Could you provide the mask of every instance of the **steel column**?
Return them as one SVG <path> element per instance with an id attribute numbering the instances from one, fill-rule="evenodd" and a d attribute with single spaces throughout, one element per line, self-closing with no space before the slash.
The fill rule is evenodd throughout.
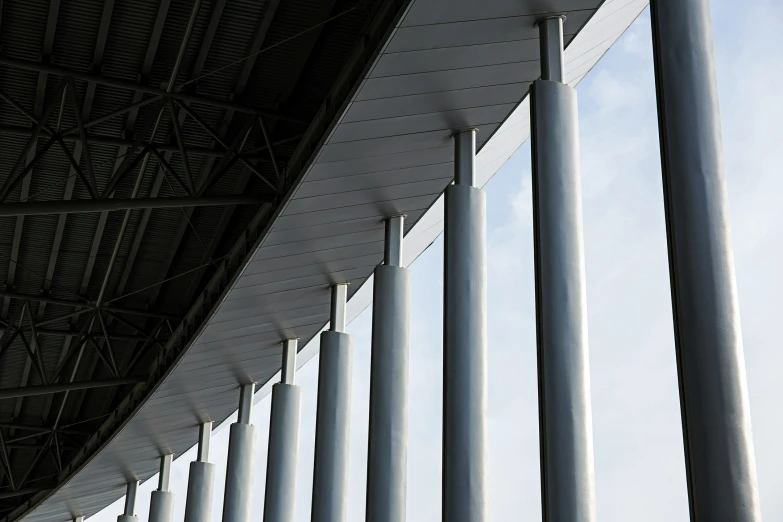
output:
<path id="1" fill-rule="evenodd" d="M 346 521 L 350 430 L 351 384 L 352 374 L 352 337 L 344 332 L 347 289 L 346 283 L 332 286 L 332 297 L 331 330 L 322 333 L 319 360 L 318 397 L 315 443 L 313 489 L 311 522 L 342 522 Z"/>
<path id="2" fill-rule="evenodd" d="M 255 447 L 256 431 L 254 426 L 249 423 L 255 384 L 248 384 L 240 387 L 240 403 L 237 422 L 231 425 L 227 463 L 226 477 L 222 518 L 223 522 L 249 522 L 251 505 L 253 493 L 253 469 L 255 462 Z"/>
<path id="3" fill-rule="evenodd" d="M 213 486 L 215 470 L 215 465 L 208 461 L 212 426 L 212 422 L 205 422 L 199 426 L 199 432 L 198 455 L 197 460 L 190 463 L 189 477 L 184 518 L 185 522 L 209 522 L 211 515 Z"/>
<path id="4" fill-rule="evenodd" d="M 709 4 L 709 0 L 652 0 L 651 7 L 663 181 L 675 338 L 691 520 L 701 522 L 749 522 L 761 519 L 734 265 L 730 234 L 728 200 L 722 148 L 718 95 Z"/>
<path id="5" fill-rule="evenodd" d="M 135 506 L 139 482 L 138 480 L 132 480 L 127 483 L 125 500 L 124 513 L 118 516 L 118 522 L 139 522 L 139 517 L 135 515 Z"/>
<path id="6" fill-rule="evenodd" d="M 410 278 L 408 270 L 401 266 L 402 254 L 403 216 L 396 216 L 386 221 L 386 243 L 384 264 L 377 266 L 374 272 L 374 290 L 370 401 L 370 411 L 366 508 L 366 522 L 405 522 L 406 498 L 409 338 L 410 294 Z"/>
<path id="7" fill-rule="evenodd" d="M 482 522 L 487 520 L 488 481 L 487 476 L 487 339 L 486 200 L 484 192 L 475 186 L 475 129 L 455 134 L 455 183 L 447 188 L 445 196 L 444 301 L 444 341 L 443 466 L 442 519 L 451 522 Z"/>
<path id="8" fill-rule="evenodd" d="M 173 518 L 174 500 L 174 493 L 169 490 L 170 474 L 173 457 L 172 453 L 160 457 L 160 461 L 159 482 L 158 489 L 152 492 L 150 504 L 149 522 L 171 522 Z"/>
<path id="9" fill-rule="evenodd" d="M 548 522 L 596 521 L 586 302 L 576 91 L 570 87 L 543 75 L 533 83 L 531 103 L 534 231 L 541 471 L 543 521 Z M 539 23 L 542 53 L 547 53 L 555 41 L 562 54 L 562 18 L 548 18 Z M 557 67 L 550 67 L 551 75 L 553 79 L 562 78 Z M 550 63 L 563 62 L 559 59 L 551 59 Z"/>
<path id="10" fill-rule="evenodd" d="M 283 342 L 282 381 L 273 385 L 267 464 L 264 513 L 263 522 L 293 522 L 294 518 L 296 477 L 296 470 L 298 454 L 299 431 L 301 404 L 301 388 L 294 384 L 295 364 L 298 344 L 297 339 L 289 339 Z"/>

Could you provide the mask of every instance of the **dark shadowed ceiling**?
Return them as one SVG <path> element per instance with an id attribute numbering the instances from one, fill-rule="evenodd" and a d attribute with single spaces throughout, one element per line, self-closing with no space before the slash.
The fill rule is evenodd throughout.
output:
<path id="1" fill-rule="evenodd" d="M 384 2 L 377 0 L 104 0 L 0 0 L 0 282 L 0 519 L 56 484 L 88 440 L 140 381 L 150 379 L 150 366 L 178 327 L 188 335 L 196 327 L 181 322 L 198 298 L 200 308 L 209 309 L 204 290 L 217 273 L 223 277 L 241 264 L 248 225 L 271 217 L 298 171 L 289 161 L 297 149 L 312 150 L 321 136 L 308 130 L 352 54 Z"/>

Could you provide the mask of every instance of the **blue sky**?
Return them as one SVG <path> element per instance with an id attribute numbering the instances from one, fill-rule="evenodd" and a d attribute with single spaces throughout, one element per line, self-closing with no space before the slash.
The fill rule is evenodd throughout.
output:
<path id="1" fill-rule="evenodd" d="M 671 314 L 649 18 L 647 10 L 578 87 L 582 152 L 585 245 L 598 517 L 604 522 L 688 521 L 688 513 Z M 739 10 L 732 0 L 712 0 L 712 8 L 734 247 L 762 510 L 765 520 L 783 520 L 783 475 L 783 449 L 780 444 L 783 353 L 780 346 L 783 236 L 780 197 L 783 185 L 778 155 L 783 145 L 780 58 L 783 54 L 783 3 L 770 0 L 747 0 Z M 490 480 L 490 516 L 493 521 L 540 520 L 540 504 L 529 142 L 525 143 L 488 185 Z M 413 264 L 408 512 L 410 522 L 440 520 L 442 345 L 442 237 Z M 358 522 L 364 519 L 371 310 L 367 310 L 348 327 L 355 344 L 349 521 Z M 317 357 L 297 373 L 303 396 L 296 521 L 309 521 L 310 511 L 317 374 Z M 254 517 L 260 519 L 263 508 L 269 400 L 257 404 L 252 418 L 260 431 L 255 481 Z M 214 435 L 211 461 L 217 464 L 213 520 L 220 521 L 228 429 Z M 177 495 L 175 519 L 182 520 L 190 452 L 175 462 L 171 484 Z M 136 513 L 146 521 L 150 492 L 157 484 L 154 479 L 142 485 Z M 94 517 L 97 522 L 111 521 L 123 510 L 119 501 Z"/>

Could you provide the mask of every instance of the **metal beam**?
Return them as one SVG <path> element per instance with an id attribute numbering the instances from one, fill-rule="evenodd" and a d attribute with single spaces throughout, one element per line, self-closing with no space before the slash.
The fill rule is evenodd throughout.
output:
<path id="1" fill-rule="evenodd" d="M 201 41 L 199 52 L 190 74 L 191 79 L 200 76 L 202 72 L 227 0 L 219 0 L 214 4 L 207 30 Z M 146 230 L 150 215 L 150 211 L 145 211 L 137 227 L 133 243 L 115 294 L 122 295 L 130 275 L 135 258 Z M 190 207 L 183 210 L 179 225 L 172 240 L 167 257 L 159 274 L 158 281 L 165 281 L 173 257 L 178 250 L 181 241 L 190 223 L 190 219 L 195 208 Z M 148 339 L 137 351 L 135 344 L 130 347 L 134 355 L 127 361 L 126 373 L 133 371 L 136 363 L 143 358 L 154 343 L 152 339 Z M 196 185 L 200 185 L 215 158 L 225 155 L 215 150 L 214 140 L 205 160 L 203 170 Z M 181 110 L 171 125 L 178 124 L 181 130 L 187 115 Z M 153 185 L 152 193 L 156 194 L 162 182 L 162 174 L 159 174 Z M 159 284 L 153 291 L 153 296 L 148 302 L 154 303 L 163 284 Z M 160 321 L 155 329 L 156 335 L 164 324 Z M 184 154 L 190 154 L 186 148 Z M 229 115 L 234 111 L 227 111 Z"/>
<path id="2" fill-rule="evenodd" d="M 51 201 L 40 202 L 6 203 L 0 206 L 0 217 L 7 216 L 16 216 L 98 212 L 141 209 L 157 209 L 191 207 L 241 205 L 250 205 L 270 202 L 270 198 L 266 197 L 250 195 L 227 195 L 225 196 L 213 196 L 165 198 L 112 199 Z"/>
<path id="3" fill-rule="evenodd" d="M 171 117 L 171 123 L 182 158 L 183 165 L 185 172 L 185 179 L 187 186 L 186 192 L 191 195 L 195 194 L 195 189 L 193 184 L 192 173 L 188 156 L 186 150 L 181 127 L 174 103 L 170 98 L 169 101 L 169 109 Z"/>
<path id="4" fill-rule="evenodd" d="M 225 143 L 221 137 L 201 117 L 186 105 L 183 103 L 178 103 L 184 112 L 193 119 L 218 143 L 233 156 L 238 157 L 238 160 L 255 174 L 273 190 L 277 191 L 277 187 L 260 172 L 257 167 L 252 164 L 245 159 L 237 152 L 233 151 L 231 147 Z"/>
<path id="5" fill-rule="evenodd" d="M 299 118 L 287 115 L 271 109 L 252 107 L 228 101 L 182 92 L 175 92 L 167 93 L 165 89 L 142 85 L 135 82 L 101 75 L 100 74 L 69 69 L 49 63 L 36 62 L 12 58 L 5 56 L 0 56 L 0 64 L 13 68 L 34 71 L 62 76 L 128 90 L 141 92 L 163 97 L 169 97 L 182 102 L 187 102 L 222 108 L 239 112 L 264 116 L 304 124 L 309 123 Z"/>
<path id="6" fill-rule="evenodd" d="M 195 194 L 192 188 L 192 182 L 183 181 L 182 179 L 172 167 L 168 159 L 161 154 L 155 147 L 150 147 L 150 152 L 154 155 L 157 160 L 159 165 L 162 169 L 164 174 L 169 174 L 184 193 L 189 196 L 194 196 Z M 187 163 L 187 154 L 183 154 L 183 163 Z M 173 185 L 169 187 L 176 196 L 176 193 L 173 189 Z M 175 128 L 178 128 L 174 120 L 172 123 Z M 173 120 L 177 118 L 175 113 Z"/>
<path id="7" fill-rule="evenodd" d="M 193 30 L 200 6 L 200 0 L 195 0 L 191 9 L 191 13 L 184 33 L 181 39 L 179 49 L 165 91 L 167 95 L 172 92 Z M 131 210 L 126 210 L 103 278 L 96 303 L 100 306 L 107 298 L 108 286 L 131 216 Z M 162 20 L 168 10 L 170 1 L 166 0 L 161 3 L 154 36 L 151 40 L 142 70 L 142 75 L 149 71 L 153 61 L 158 44 L 159 32 L 163 24 Z M 132 200 L 138 198 L 140 190 L 150 158 L 150 153 L 145 153 L 131 193 Z M 167 98 L 161 105 L 160 111 L 157 111 L 157 118 L 152 118 L 149 122 L 151 128 L 150 140 L 154 141 L 161 124 L 167 100 L 172 98 Z M 150 195 L 155 198 L 165 175 L 161 168 L 153 181 L 153 187 Z M 133 264 L 133 258 L 138 250 L 138 246 L 134 241 L 131 255 L 125 261 L 125 269 L 129 271 Z M 102 398 L 101 410 L 107 408 L 114 395 L 113 391 L 109 390 Z M 145 209 L 139 227 L 146 227 L 151 210 Z M 147 135 L 146 131 L 137 136 L 138 141 Z M 94 360 L 88 375 L 94 374 Z M 140 98 L 142 91 L 137 90 L 135 96 Z M 100 244 L 100 238 L 94 244 L 94 248 Z M 104 212 L 101 216 L 102 220 L 108 215 Z M 137 148 L 139 144 L 135 143 L 133 149 Z M 126 280 L 123 276 L 123 285 Z M 131 113 L 134 118 L 136 113 Z"/>
<path id="8" fill-rule="evenodd" d="M 34 130 L 27 145 L 33 145 L 27 151 L 26 163 L 23 173 L 16 181 L 21 181 L 20 202 L 28 198 L 33 168 L 38 161 L 55 142 L 51 138 L 39 151 L 37 140 L 34 136 L 47 127 L 46 123 L 49 114 L 57 101 L 57 94 L 54 95 L 49 109 L 45 108 L 45 102 L 48 79 L 48 73 L 40 72 L 37 79 L 36 95 L 31 116 L 41 117 L 40 121 L 34 124 Z M 41 57 L 42 61 L 49 61 L 52 53 L 59 14 L 60 0 L 50 0 Z M 18 258 L 25 221 L 24 216 L 18 216 L 15 220 L 15 228 L 7 277 L 7 287 L 14 287 Z M 32 353 L 30 358 L 26 360 L 19 386 L 26 386 L 30 373 L 30 366 L 35 362 L 40 366 L 40 349 L 36 354 Z M 67 88 L 65 81 L 58 92 L 61 96 L 57 126 L 59 127 L 62 118 Z M 6 320 L 10 305 L 10 299 L 5 298 L 0 309 L 0 318 Z M 18 399 L 12 411 L 15 418 L 19 416 L 23 405 L 22 399 Z M 15 184 L 12 170 L 3 186 L 12 190 Z M 34 324 L 35 319 L 29 307 L 29 301 L 24 304 L 28 310 L 30 325 Z M 44 289 L 48 291 L 50 278 L 44 281 Z M 19 336 L 27 347 L 25 338 L 14 333 L 11 338 Z M 70 152 L 66 148 L 65 154 L 70 157 Z M 33 338 L 33 343 L 37 346 L 37 339 Z M 9 457 L 6 453 L 6 458 L 10 465 Z M 5 200 L 6 193 L 0 200 Z M 38 360 L 34 360 L 37 354 Z M 9 467 L 9 477 L 11 472 Z"/>
<path id="9" fill-rule="evenodd" d="M 10 484 L 12 489 L 16 490 L 15 482 L 13 476 L 9 458 L 7 445 L 2 433 L 2 430 L 0 430 L 0 458 L 2 461 L 3 466 L 3 470 L 8 476 Z M 4 477 L 0 476 L 0 480 Z"/>
<path id="10" fill-rule="evenodd" d="M 136 185 L 142 180 L 149 156 L 141 143 L 147 134 L 151 132 L 151 141 L 154 141 L 156 128 L 152 128 L 160 118 L 160 110 L 165 102 L 162 98 L 158 109 L 153 111 L 147 123 L 143 125 L 138 135 L 135 131 L 139 108 L 134 108 L 127 113 L 124 128 L 125 135 L 134 140 L 131 146 L 120 146 L 116 152 L 112 181 L 116 175 L 122 176 L 125 169 L 128 168 L 135 151 L 142 147 L 142 151 L 138 158 L 142 163 Z M 138 79 L 138 83 L 147 83 L 163 30 L 170 6 L 170 0 L 160 0 L 156 17 Z M 80 289 L 82 295 L 88 290 L 108 219 L 108 212 L 102 212 L 99 217 L 90 251 L 88 262 L 85 268 Z M 75 380 L 76 370 L 79 364 L 83 364 L 83 375 L 92 376 L 97 366 L 97 354 L 88 353 L 81 363 L 84 350 L 84 338 L 80 337 L 76 344 L 78 348 L 78 361 L 72 374 L 71 381 Z M 102 296 L 111 273 L 117 246 L 115 244 L 110 265 L 105 274 L 101 286 L 100 295 Z M 77 395 L 72 407 L 74 411 L 79 411 L 86 394 Z M 139 90 L 134 90 L 132 99 L 134 103 L 142 101 L 144 93 Z M 126 211 L 119 235 L 123 235 L 130 211 Z M 66 355 L 62 360 L 67 360 L 70 349 L 70 341 L 67 337 L 64 346 Z M 95 317 L 89 322 L 85 322 L 84 327 L 91 331 Z M 113 389 L 109 389 L 102 396 L 111 398 Z M 108 196 L 111 192 L 106 186 L 103 193 Z M 138 188 L 134 188 L 132 197 L 136 198 Z M 65 398 L 59 407 L 61 416 Z M 125 264 L 133 264 L 130 259 Z M 145 215 L 151 211 L 145 210 Z M 156 197 L 157 193 L 149 196 Z M 154 114 L 158 115 L 157 121 Z"/>
<path id="11" fill-rule="evenodd" d="M 234 162 L 225 161 L 232 155 L 229 151 L 235 150 L 235 143 L 225 152 L 217 152 L 216 147 L 225 139 L 236 112 L 228 109 L 224 114 L 217 132 L 222 140 L 213 139 L 210 149 L 211 154 L 207 156 L 195 186 L 203 194 Z M 185 209 L 172 241 L 171 248 L 158 273 L 157 280 L 162 281 L 166 279 L 188 228 L 195 207 Z M 191 77 L 201 76 L 214 33 L 223 11 L 225 0 L 219 0 L 214 6 L 207 36 L 203 39 L 198 58 L 191 73 Z M 260 50 L 276 13 L 280 0 L 270 0 L 265 6 L 263 13 L 260 17 L 248 54 L 253 55 Z M 203 253 L 201 266 L 213 261 L 213 255 L 236 207 L 225 207 L 217 228 Z M 257 59 L 257 54 L 245 61 L 232 93 L 232 99 L 236 99 L 244 92 Z M 233 191 L 234 194 L 243 194 L 250 176 L 248 168 L 243 170 Z M 186 294 L 189 303 L 203 275 L 204 268 L 195 271 L 191 278 L 191 289 Z M 153 289 L 150 296 L 149 303 L 155 304 L 163 287 L 162 283 Z M 238 135 L 237 143 L 244 142 L 245 131 Z M 142 349 L 136 352 L 137 358 L 131 362 L 135 363 L 142 355 Z M 240 156 L 244 156 L 240 146 L 239 155 L 234 156 L 233 160 L 238 160 Z M 251 128 L 253 118 L 248 120 L 247 131 Z M 224 158 L 215 165 L 214 158 Z M 143 228 L 139 231 L 143 234 Z"/>
<path id="12" fill-rule="evenodd" d="M 76 336 L 80 334 L 77 330 L 64 330 L 45 328 L 36 328 L 37 335 L 42 336 L 58 337 L 65 336 Z M 149 339 L 148 338 L 140 335 L 132 335 L 113 333 L 109 332 L 109 336 L 110 340 L 125 341 L 132 341 L 143 342 Z M 97 339 L 101 339 L 105 338 L 104 333 L 96 332 L 91 335 Z"/>
<path id="13" fill-rule="evenodd" d="M 91 302 L 82 302 L 31 294 L 6 291 L 0 291 L 0 297 L 32 301 L 78 308 L 93 309 L 97 308 L 96 304 Z M 112 312 L 117 313 L 157 318 L 164 318 L 177 320 L 176 315 L 157 313 L 153 311 L 140 310 L 129 308 L 110 306 L 102 306 L 101 309 Z"/>
<path id="14" fill-rule="evenodd" d="M 19 175 L 16 174 L 22 169 L 22 164 L 28 165 L 39 159 L 43 154 L 36 154 L 36 147 L 38 138 L 42 130 L 52 111 L 57 104 L 59 96 L 66 87 L 64 81 L 55 92 L 54 97 L 44 109 L 38 124 L 33 128 L 31 135 L 11 171 L 0 190 L 0 200 L 5 199 L 10 192 L 16 187 L 19 182 L 27 178 L 28 170 L 24 171 Z M 53 142 L 51 138 L 47 146 L 51 146 Z M 42 102 L 44 96 L 42 93 L 39 98 Z M 22 197 L 27 197 L 23 190 Z"/>
<path id="15" fill-rule="evenodd" d="M 0 500 L 5 499 L 12 498 L 20 496 L 29 495 L 37 493 L 44 490 L 37 488 L 24 488 L 16 490 L 8 491 L 4 491 L 0 492 Z"/>
<path id="16" fill-rule="evenodd" d="M 116 378 L 111 379 L 83 381 L 43 385 L 28 386 L 24 387 L 4 388 L 0 389 L 0 400 L 5 399 L 43 395 L 89 389 L 127 385 L 142 382 L 142 379 L 136 378 Z"/>
<path id="17" fill-rule="evenodd" d="M 43 426 L 35 426 L 31 425 L 21 424 L 17 422 L 0 422 L 0 428 L 13 429 L 19 429 L 28 431 L 32 431 L 36 433 L 48 433 L 52 430 Z"/>
<path id="18" fill-rule="evenodd" d="M 135 144 L 134 140 L 99 134 L 88 134 L 88 140 L 90 144 L 117 147 L 131 147 Z M 152 142 L 141 140 L 135 152 L 142 152 L 146 146 L 154 146 L 160 153 L 181 153 L 180 147 L 176 144 L 161 142 Z M 215 158 L 222 158 L 225 154 L 224 150 L 217 150 L 213 147 L 185 147 L 185 153 L 189 156 L 194 155 Z M 22 126 L 0 126 L 0 135 L 30 137 L 32 133 L 31 128 Z M 264 145 L 254 146 L 241 156 L 246 160 L 261 161 L 269 160 L 267 155 L 257 154 L 268 149 L 265 143 Z M 277 146 L 301 139 L 302 134 L 298 133 L 291 136 L 273 141 L 272 145 Z M 81 143 L 79 136 L 72 134 L 66 134 L 64 130 L 59 136 L 65 143 Z M 78 159 L 77 152 L 73 152 L 74 159 Z"/>

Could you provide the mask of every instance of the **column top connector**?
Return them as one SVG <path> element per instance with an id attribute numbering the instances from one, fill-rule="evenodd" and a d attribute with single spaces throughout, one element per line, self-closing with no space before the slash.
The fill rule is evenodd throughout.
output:
<path id="1" fill-rule="evenodd" d="M 567 18 L 567 14 L 553 14 L 551 15 L 547 15 L 537 19 L 534 22 L 534 27 L 538 27 L 541 23 L 547 20 L 556 19 L 560 19 L 564 21 L 562 22 L 565 22 Z"/>
<path id="2" fill-rule="evenodd" d="M 382 222 L 386 222 L 393 219 L 398 218 L 407 218 L 407 214 L 405 213 L 398 213 L 396 214 L 392 214 L 382 218 Z"/>
<path id="3" fill-rule="evenodd" d="M 329 288 L 333 288 L 333 287 L 342 285 L 349 286 L 350 286 L 351 283 L 348 281 L 340 281 L 338 282 L 330 283 Z"/>
<path id="4" fill-rule="evenodd" d="M 298 345 L 299 337 L 294 337 L 283 340 L 282 344 L 281 383 L 293 385 L 296 368 L 296 360 L 297 354 L 299 347 Z"/>
<path id="5" fill-rule="evenodd" d="M 479 127 L 464 127 L 466 128 L 462 128 L 454 129 L 451 136 L 453 138 L 460 134 L 466 133 L 472 131 L 477 133 L 481 130 L 480 129 Z"/>
<path id="6" fill-rule="evenodd" d="M 389 216 L 384 220 L 384 265 L 402 267 L 404 233 L 404 229 L 406 214 L 397 214 L 399 215 Z"/>
<path id="7" fill-rule="evenodd" d="M 253 397 L 255 394 L 255 389 L 256 383 L 254 382 L 239 384 L 240 396 L 237 417 L 237 424 L 251 424 L 251 417 L 253 401 Z"/>

